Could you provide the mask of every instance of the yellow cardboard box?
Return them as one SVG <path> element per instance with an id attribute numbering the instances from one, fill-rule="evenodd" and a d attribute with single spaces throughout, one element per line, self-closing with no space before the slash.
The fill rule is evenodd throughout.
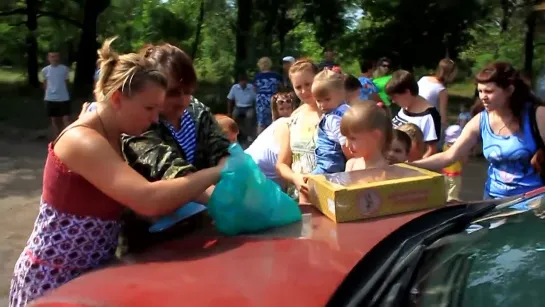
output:
<path id="1" fill-rule="evenodd" d="M 309 177 L 310 196 L 312 203 L 323 213 L 335 222 L 344 222 L 433 208 L 446 205 L 446 194 L 444 178 L 441 174 L 403 164 L 398 164 L 383 168 L 323 175 L 317 175 Z"/>

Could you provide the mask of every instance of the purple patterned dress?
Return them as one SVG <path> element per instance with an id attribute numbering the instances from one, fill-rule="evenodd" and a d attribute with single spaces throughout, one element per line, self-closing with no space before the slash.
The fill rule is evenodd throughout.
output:
<path id="1" fill-rule="evenodd" d="M 68 170 L 56 157 L 50 145 L 49 153 L 44 172 L 43 194 L 39 212 L 34 228 L 25 248 L 16 264 L 11 285 L 9 307 L 23 307 L 37 298 L 88 271 L 102 266 L 114 258 L 120 228 L 119 219 L 123 210 L 122 206 L 105 195 L 80 176 Z"/>

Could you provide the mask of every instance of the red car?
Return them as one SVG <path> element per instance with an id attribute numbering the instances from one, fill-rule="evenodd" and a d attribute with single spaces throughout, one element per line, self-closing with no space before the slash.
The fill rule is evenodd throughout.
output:
<path id="1" fill-rule="evenodd" d="M 445 267 L 458 250 L 454 249 L 447 252 L 447 258 L 435 261 L 445 251 L 444 245 L 438 250 L 434 249 L 440 240 L 459 240 L 466 249 L 469 235 L 483 234 L 474 223 L 504 215 L 505 207 L 513 204 L 522 206 L 527 201 L 545 200 L 545 190 L 541 189 L 524 197 L 443 207 L 439 209 L 358 222 L 336 224 L 311 207 L 305 207 L 303 222 L 255 235 L 225 237 L 218 234 L 212 226 L 203 228 L 182 239 L 163 243 L 140 255 L 125 259 L 124 264 L 92 272 L 74 280 L 34 302 L 33 307 L 68 307 L 223 306 L 429 306 L 420 303 L 429 289 L 429 295 L 437 295 L 437 287 L 426 289 L 432 283 L 428 281 L 415 284 L 414 276 L 420 276 L 423 258 L 428 266 L 437 262 L 437 268 Z M 447 295 L 442 298 L 460 298 L 460 287 L 444 288 L 457 290 L 456 295 Z M 425 271 L 424 279 L 434 275 Z M 469 273 L 456 278 L 468 279 Z"/>

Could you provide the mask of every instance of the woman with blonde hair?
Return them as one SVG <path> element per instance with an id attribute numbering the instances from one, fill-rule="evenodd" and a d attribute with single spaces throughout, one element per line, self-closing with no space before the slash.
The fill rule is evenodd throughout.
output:
<path id="1" fill-rule="evenodd" d="M 129 165 L 149 181 L 165 180 L 185 176 L 196 171 L 216 166 L 228 155 L 228 149 L 230 142 L 222 131 L 209 108 L 192 95 L 198 84 L 197 76 L 191 57 L 181 49 L 168 43 L 164 43 L 156 45 L 147 45 L 141 49 L 139 53 L 152 63 L 154 67 L 167 77 L 167 91 L 163 107 L 159 115 L 159 121 L 153 124 L 143 133 L 139 135 L 122 135 L 122 149 L 124 157 Z M 148 230 L 152 223 L 150 219 L 127 210 L 123 218 L 123 229 L 122 240 L 118 255 L 126 253 L 136 253 L 147 248 L 152 245 L 181 234 L 176 231 L 150 233 Z M 85 103 L 81 115 L 96 107 L 96 102 L 90 105 Z M 212 187 L 200 199 L 201 203 L 206 203 L 212 191 Z"/>
<path id="2" fill-rule="evenodd" d="M 272 121 L 271 107 L 270 106 L 272 96 L 278 91 L 280 86 L 282 83 L 282 79 L 281 75 L 275 72 L 271 71 L 272 65 L 271 59 L 267 57 L 263 57 L 258 61 L 257 65 L 260 71 L 255 76 L 254 85 L 257 93 L 256 98 L 256 104 L 257 130 L 257 134 L 260 134 Z"/>
<path id="3" fill-rule="evenodd" d="M 306 181 L 306 176 L 312 172 L 316 167 L 316 157 L 315 152 L 316 146 L 315 137 L 322 113 L 321 114 L 311 90 L 314 78 L 318 72 L 318 68 L 311 60 L 305 59 L 300 59 L 293 64 L 290 69 L 289 74 L 295 92 L 302 104 L 294 111 L 287 123 L 278 127 L 279 131 L 280 149 L 276 168 L 280 177 L 287 182 L 295 187 L 292 196 L 298 197 L 300 204 L 309 204 L 308 194 L 309 190 Z"/>
<path id="4" fill-rule="evenodd" d="M 44 172 L 43 191 L 39 213 L 29 240 L 16 264 L 11 285 L 9 307 L 23 307 L 35 299 L 86 272 L 104 265 L 114 258 L 121 226 L 119 222 L 126 207 L 145 216 L 158 216 L 170 213 L 182 204 L 201 198 L 206 189 L 218 181 L 221 166 L 206 169 L 180 178 L 150 182 L 127 164 L 123 157 L 120 139 L 122 133 L 137 135 L 145 131 L 150 125 L 158 120 L 159 110 L 163 107 L 167 86 L 167 79 L 143 55 L 135 54 L 118 55 L 109 47 L 113 39 L 108 39 L 99 51 L 101 73 L 95 91 L 100 99 L 96 110 L 86 113 L 63 131 L 49 146 Z"/>

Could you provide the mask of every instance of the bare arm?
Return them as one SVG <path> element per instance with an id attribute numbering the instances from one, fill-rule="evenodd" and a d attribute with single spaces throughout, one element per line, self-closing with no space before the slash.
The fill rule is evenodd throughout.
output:
<path id="1" fill-rule="evenodd" d="M 275 132 L 278 136 L 280 148 L 276 167 L 278 175 L 287 182 L 294 183 L 294 173 L 291 168 L 292 160 L 292 153 L 290 145 L 290 137 L 289 128 L 287 123 L 280 123 L 277 128 Z"/>
<path id="2" fill-rule="evenodd" d="M 204 170 L 179 178 L 149 182 L 129 166 L 102 136 L 87 128 L 77 127 L 67 131 L 55 146 L 55 154 L 74 172 L 79 174 L 101 191 L 110 197 L 132 209 L 139 214 L 146 216 L 155 216 L 169 213 L 182 205 L 199 197 L 212 185 L 218 181 L 221 168 L 220 166 Z"/>
<path id="3" fill-rule="evenodd" d="M 439 93 L 439 111 L 441 118 L 441 124 L 446 127 L 448 123 L 448 93 L 447 88 Z"/>
<path id="4" fill-rule="evenodd" d="M 342 148 L 343 153 L 347 161 L 351 159 L 352 157 L 353 159 L 353 154 L 347 145 L 346 144 L 341 146 Z"/>
<path id="5" fill-rule="evenodd" d="M 540 135 L 544 143 L 545 143 L 545 106 L 541 106 L 537 108 L 536 113 L 536 120 Z"/>
<path id="6" fill-rule="evenodd" d="M 438 149 L 437 151 L 438 142 L 436 141 L 432 141 L 434 142 L 427 142 L 425 143 L 426 147 L 426 150 L 423 156 L 423 158 L 426 158 L 431 156 L 437 153 Z"/>
<path id="7" fill-rule="evenodd" d="M 469 155 L 472 148 L 478 143 L 480 136 L 480 116 L 474 116 L 464 128 L 460 136 L 453 146 L 444 152 L 436 154 L 424 159 L 410 163 L 412 165 L 426 169 L 437 171 Z"/>

